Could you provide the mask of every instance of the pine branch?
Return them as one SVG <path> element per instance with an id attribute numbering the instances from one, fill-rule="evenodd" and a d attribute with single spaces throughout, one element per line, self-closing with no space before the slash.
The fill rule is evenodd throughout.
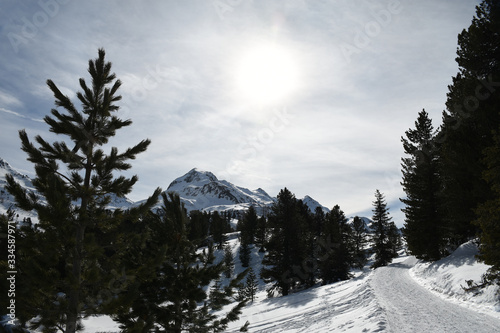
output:
<path id="1" fill-rule="evenodd" d="M 53 93 L 56 99 L 55 103 L 56 105 L 64 108 L 74 115 L 78 114 L 78 112 L 71 101 L 68 96 L 63 95 L 62 93 L 54 83 L 53 81 L 49 79 L 46 82 L 49 87 Z"/>

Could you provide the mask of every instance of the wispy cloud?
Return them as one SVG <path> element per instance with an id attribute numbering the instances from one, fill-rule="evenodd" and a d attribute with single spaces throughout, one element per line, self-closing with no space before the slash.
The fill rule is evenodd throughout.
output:
<path id="1" fill-rule="evenodd" d="M 44 123 L 43 119 L 38 119 L 30 117 L 28 117 L 20 113 L 10 110 L 0 107 L 0 111 L 14 116 L 17 117 L 33 121 L 38 122 Z"/>

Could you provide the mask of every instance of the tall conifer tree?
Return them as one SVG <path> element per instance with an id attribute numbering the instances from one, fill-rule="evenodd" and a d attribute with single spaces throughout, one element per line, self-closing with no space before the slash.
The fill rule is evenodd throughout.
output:
<path id="1" fill-rule="evenodd" d="M 464 37 L 470 41 L 469 45 L 474 46 L 474 52 L 462 52 L 462 63 L 470 68 L 482 68 L 481 77 L 490 82 L 497 82 L 494 87 L 489 86 L 487 98 L 483 103 L 484 108 L 492 112 L 500 109 L 500 88 L 498 84 L 500 80 L 500 33 L 500 4 L 496 1 L 484 1 L 477 10 L 477 17 L 469 29 Z M 480 250 L 479 259 L 492 266 L 486 275 L 486 280 L 490 282 L 500 284 L 500 180 L 500 124 L 497 123 L 493 136 L 493 144 L 484 150 L 484 159 L 485 169 L 483 173 L 483 177 L 492 190 L 492 197 L 477 209 L 478 218 L 474 224 L 481 228 L 480 239 Z"/>
<path id="2" fill-rule="evenodd" d="M 241 232 L 241 236 L 242 242 L 246 242 L 248 244 L 254 244 L 257 227 L 258 217 L 255 208 L 251 205 L 248 210 L 244 213 L 240 223 L 239 224 L 239 228 Z"/>
<path id="3" fill-rule="evenodd" d="M 495 145 L 487 149 L 485 158 L 488 168 L 484 171 L 484 176 L 493 189 L 494 193 L 494 197 L 480 206 L 477 211 L 478 219 L 474 222 L 481 228 L 480 241 L 480 248 L 479 259 L 491 266 L 485 276 L 488 282 L 500 284 L 500 193 L 500 127 L 495 136 Z"/>
<path id="4" fill-rule="evenodd" d="M 94 314 L 107 300 L 102 292 L 116 277 L 119 267 L 113 268 L 113 261 L 118 264 L 116 255 L 120 250 L 110 242 L 106 250 L 101 246 L 102 239 L 115 232 L 122 220 L 123 214 L 118 210 L 111 213 L 106 210 L 111 195 L 122 197 L 130 192 L 138 177 L 115 177 L 114 173 L 129 169 L 131 165 L 126 162 L 147 149 L 150 141 L 144 140 L 120 154 L 114 146 L 107 155 L 103 149 L 118 130 L 131 124 L 131 120 L 123 120 L 114 115 L 120 108 L 116 104 L 121 98 L 117 93 L 121 83 L 111 71 L 111 63 L 105 61 L 105 50 L 99 49 L 98 58 L 89 61 L 90 87 L 82 77 L 79 81 L 82 91 L 76 94 L 81 104 L 81 112 L 77 109 L 71 100 L 61 92 L 53 81 L 48 80 L 47 84 L 54 95 L 56 107 L 64 110 L 52 109 L 52 115 L 44 118 L 53 133 L 65 137 L 67 141 L 47 142 L 40 136 L 35 137 L 38 147 L 30 141 L 26 132 L 20 131 L 22 150 L 28 154 L 28 160 L 35 164 L 36 176 L 33 183 L 41 198 L 23 190 L 9 174 L 6 178 L 9 192 L 15 196 L 18 206 L 26 211 L 35 210 L 39 218 L 38 232 L 33 233 L 30 251 L 35 255 L 30 262 L 21 263 L 21 268 L 35 275 L 39 269 L 36 281 L 32 281 L 33 298 L 25 301 L 26 309 L 36 318 L 32 325 L 63 329 L 67 333 L 74 333 L 79 327 L 81 317 Z M 159 194 L 158 189 L 148 202 L 135 211 L 145 212 L 155 203 Z M 110 292 L 108 298 L 116 291 Z"/>
<path id="5" fill-rule="evenodd" d="M 262 216 L 257 219 L 256 233 L 255 236 L 255 245 L 259 247 L 259 252 L 264 252 L 265 250 L 266 237 L 267 233 L 266 226 L 267 224 L 267 220 L 265 216 Z"/>
<path id="6" fill-rule="evenodd" d="M 404 235 L 406 239 L 409 252 L 420 259 L 429 260 L 439 260 L 444 253 L 445 241 L 445 232 L 442 220 L 438 211 L 438 195 L 440 188 L 439 176 L 437 168 L 438 164 L 438 153 L 434 136 L 432 123 L 426 111 L 422 110 L 419 114 L 414 128 L 405 132 L 406 138 L 401 138 L 406 157 L 402 158 L 402 167 L 403 179 L 401 184 L 406 194 L 405 198 L 400 199 L 406 206 L 402 209 L 405 215 Z"/>
<path id="7" fill-rule="evenodd" d="M 227 244 L 224 248 L 224 274 L 226 278 L 230 278 L 232 276 L 234 269 L 234 255 L 233 257 L 231 246 Z"/>
<path id="8" fill-rule="evenodd" d="M 368 242 L 367 237 L 368 230 L 364 221 L 359 217 L 355 216 L 353 220 L 352 227 L 353 258 L 354 262 L 354 267 L 362 269 L 366 263 L 366 253 L 365 246 Z"/>
<path id="9" fill-rule="evenodd" d="M 230 226 L 227 220 L 216 211 L 211 213 L 211 219 L 210 228 L 213 239 L 216 245 L 217 249 L 222 250 L 227 242 L 228 240 L 226 233 L 230 232 Z"/>
<path id="10" fill-rule="evenodd" d="M 373 250 L 375 254 L 375 259 L 372 268 L 375 268 L 388 265 L 392 260 L 394 256 L 393 249 L 394 245 L 390 242 L 389 233 L 391 218 L 383 194 L 377 189 L 375 193 L 375 200 L 373 203 L 374 207 L 373 211 L 372 238 Z"/>
<path id="11" fill-rule="evenodd" d="M 249 301 L 253 302 L 255 298 L 255 296 L 258 290 L 258 282 L 257 277 L 253 269 L 251 267 L 249 270 L 245 285 L 245 292 L 246 296 L 249 300 Z"/>
<path id="12" fill-rule="evenodd" d="M 347 223 L 347 217 L 337 204 L 326 217 L 323 230 L 322 237 L 323 242 L 320 242 L 319 266 L 320 276 L 324 284 L 345 280 L 351 278 L 350 269 L 353 262 L 352 255 L 349 244 L 352 233 L 352 229 Z"/>
<path id="13" fill-rule="evenodd" d="M 500 82 L 500 62 L 499 9 L 500 5 L 497 0 L 484 0 L 476 9 L 476 14 L 469 28 L 462 31 L 458 37 L 457 62 L 459 66 L 459 73 L 454 77 L 447 96 L 446 110 L 443 115 L 443 124 L 437 140 L 440 144 L 440 173 L 443 183 L 440 200 L 440 204 L 451 245 L 456 246 L 476 235 L 479 228 L 471 223 L 477 216 L 475 212 L 479 205 L 493 199 L 495 195 L 490 186 L 483 178 L 487 166 L 484 160 L 484 149 L 494 145 L 493 132 L 499 128 L 500 120 L 499 105 L 500 95 L 497 82 Z"/>
<path id="14" fill-rule="evenodd" d="M 267 282 L 272 284 L 268 289 L 268 294 L 273 295 L 275 291 L 283 295 L 287 295 L 296 287 L 303 284 L 307 280 L 309 276 L 304 270 L 303 262 L 306 256 L 305 246 L 303 237 L 304 227 L 304 222 L 298 212 L 297 205 L 297 200 L 293 194 L 285 187 L 277 196 L 277 201 L 273 206 L 272 211 L 269 217 L 269 224 L 270 236 L 266 245 L 267 253 L 262 262 L 264 266 L 261 271 L 261 277 Z"/>

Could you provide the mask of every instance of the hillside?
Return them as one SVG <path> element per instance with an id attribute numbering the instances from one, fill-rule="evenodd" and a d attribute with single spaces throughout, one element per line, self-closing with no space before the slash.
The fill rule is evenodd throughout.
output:
<path id="1" fill-rule="evenodd" d="M 9 208 L 15 209 L 15 202 L 13 196 L 9 194 L 5 188 L 6 184 L 5 178 L 6 174 L 11 174 L 22 187 L 31 191 L 35 191 L 30 177 L 15 169 L 7 162 L 0 157 L 0 214 L 6 213 Z M 36 219 L 36 215 L 31 212 L 17 212 L 23 217 L 30 217 L 35 223 Z"/>
<path id="2" fill-rule="evenodd" d="M 482 293 L 475 296 L 464 291 L 460 286 L 467 279 L 473 279 L 477 282 L 488 266 L 479 263 L 473 258 L 478 248 L 470 242 L 460 247 L 448 257 L 433 264 L 425 264 L 403 254 L 387 267 L 383 267 L 374 271 L 367 268 L 356 271 L 353 279 L 324 286 L 319 286 L 284 297 L 268 298 L 265 289 L 265 285 L 261 280 L 256 300 L 245 308 L 239 320 L 231 324 L 227 332 L 237 332 L 246 321 L 250 321 L 249 332 L 396 332 L 478 332 L 498 332 L 500 328 L 500 303 L 498 297 L 498 287 L 487 288 Z M 86 332 L 92 333 L 101 331 L 118 332 L 118 326 L 106 317 L 85 319 Z M 235 274 L 242 270 L 238 257 L 239 243 L 237 237 L 229 241 L 235 260 Z M 251 265 L 255 272 L 260 271 L 263 254 L 253 249 Z M 217 251 L 218 259 L 222 260 L 222 251 Z"/>

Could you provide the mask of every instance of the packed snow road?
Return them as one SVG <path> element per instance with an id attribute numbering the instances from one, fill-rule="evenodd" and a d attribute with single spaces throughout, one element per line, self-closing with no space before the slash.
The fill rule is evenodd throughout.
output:
<path id="1" fill-rule="evenodd" d="M 430 291 L 421 286 L 410 277 L 409 272 L 411 265 L 408 260 L 401 263 L 394 263 L 389 266 L 376 269 L 373 273 L 369 282 L 377 300 L 387 320 L 387 331 L 398 333 L 403 332 L 448 332 L 452 333 L 463 332 L 471 333 L 500 332 L 500 320 L 485 314 L 468 309 L 437 297 Z"/>

